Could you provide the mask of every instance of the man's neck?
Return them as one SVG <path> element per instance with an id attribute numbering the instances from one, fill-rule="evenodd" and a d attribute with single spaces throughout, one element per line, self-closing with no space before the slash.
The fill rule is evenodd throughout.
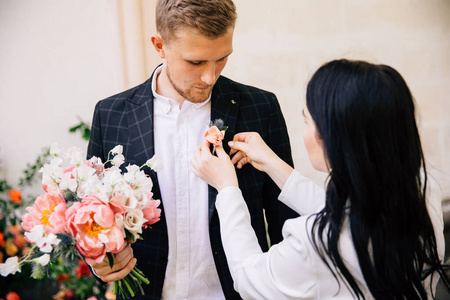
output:
<path id="1" fill-rule="evenodd" d="M 159 74 L 157 74 L 156 83 L 156 90 L 155 88 L 156 93 L 160 95 L 174 100 L 180 103 L 180 110 L 185 100 L 172 86 L 172 85 L 167 75 L 166 70 L 163 65 Z"/>

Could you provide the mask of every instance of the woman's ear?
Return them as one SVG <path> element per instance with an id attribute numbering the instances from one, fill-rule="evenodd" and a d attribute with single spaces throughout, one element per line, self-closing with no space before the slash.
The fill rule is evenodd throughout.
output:
<path id="1" fill-rule="evenodd" d="M 161 59 L 165 59 L 165 53 L 163 48 L 164 42 L 162 38 L 160 36 L 156 35 L 151 37 L 151 41 L 154 47 L 158 54 Z"/>

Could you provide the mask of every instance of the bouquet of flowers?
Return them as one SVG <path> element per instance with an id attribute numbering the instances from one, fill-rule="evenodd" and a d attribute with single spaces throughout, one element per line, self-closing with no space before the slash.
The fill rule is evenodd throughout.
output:
<path id="1" fill-rule="evenodd" d="M 157 172 L 163 165 L 157 157 L 150 158 L 143 166 L 128 165 L 124 174 L 119 167 L 124 163 L 123 148 L 120 144 L 109 152 L 107 161 L 103 163 L 99 158 L 94 157 L 89 160 L 83 159 L 82 153 L 75 148 L 62 153 L 55 143 L 51 148 L 52 160 L 41 168 L 43 189 L 47 192 L 36 199 L 33 206 L 27 207 L 28 213 L 23 216 L 21 225 L 26 231 L 25 235 L 28 241 L 34 244 L 30 252 L 19 261 L 18 257 L 10 257 L 4 264 L 0 264 L 0 272 L 3 277 L 18 272 L 23 264 L 30 262 L 33 266 L 32 278 L 40 278 L 44 277 L 44 268 L 51 260 L 64 256 L 79 256 L 89 264 L 100 263 L 107 257 L 112 268 L 115 254 L 119 252 L 125 247 L 127 241 L 132 243 L 139 238 L 143 229 L 159 220 L 161 211 L 158 207 L 161 200 L 154 200 L 152 191 L 153 183 L 141 168 L 149 167 Z M 114 282 L 114 294 L 118 293 L 125 299 L 132 297 L 139 291 L 143 294 L 142 283 L 149 284 L 148 278 L 135 266 L 132 272 L 121 280 Z M 110 163 L 110 168 L 104 167 Z"/>

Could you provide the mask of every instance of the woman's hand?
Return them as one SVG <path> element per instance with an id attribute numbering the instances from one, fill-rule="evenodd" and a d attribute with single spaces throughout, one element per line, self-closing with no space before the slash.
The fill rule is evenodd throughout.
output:
<path id="1" fill-rule="evenodd" d="M 227 144 L 231 147 L 230 155 L 236 153 L 231 160 L 233 164 L 237 164 L 237 168 L 241 169 L 240 168 L 247 163 L 250 163 L 252 166 L 260 171 L 267 172 L 267 164 L 274 160 L 276 160 L 278 157 L 267 145 L 263 140 L 259 134 L 255 132 L 245 132 L 243 133 L 239 133 L 234 136 L 233 140 Z"/>
<path id="2" fill-rule="evenodd" d="M 214 187 L 219 192 L 224 188 L 228 186 L 238 186 L 238 181 L 234 167 L 229 157 L 221 146 L 216 146 L 217 157 L 212 155 L 209 148 L 210 142 L 206 142 L 197 148 L 191 161 L 194 173 L 195 174 L 210 185 Z"/>
<path id="3" fill-rule="evenodd" d="M 237 164 L 237 168 L 242 168 L 246 163 L 250 163 L 253 167 L 268 174 L 281 190 L 283 188 L 285 183 L 294 169 L 286 163 L 273 152 L 270 148 L 263 140 L 259 134 L 255 132 L 243 132 L 235 135 L 232 141 L 227 144 L 231 147 L 230 155 L 236 153 L 231 160 L 233 164 Z"/>

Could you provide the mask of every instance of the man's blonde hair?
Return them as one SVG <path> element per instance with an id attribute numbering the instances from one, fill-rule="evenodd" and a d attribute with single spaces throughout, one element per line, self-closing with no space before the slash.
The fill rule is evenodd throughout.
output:
<path id="1" fill-rule="evenodd" d="M 156 6 L 156 28 L 162 39 L 168 43 L 176 38 L 177 31 L 186 28 L 193 28 L 206 37 L 213 38 L 219 37 L 225 34 L 230 27 L 234 27 L 237 17 L 236 8 L 232 0 L 158 0 Z"/>

